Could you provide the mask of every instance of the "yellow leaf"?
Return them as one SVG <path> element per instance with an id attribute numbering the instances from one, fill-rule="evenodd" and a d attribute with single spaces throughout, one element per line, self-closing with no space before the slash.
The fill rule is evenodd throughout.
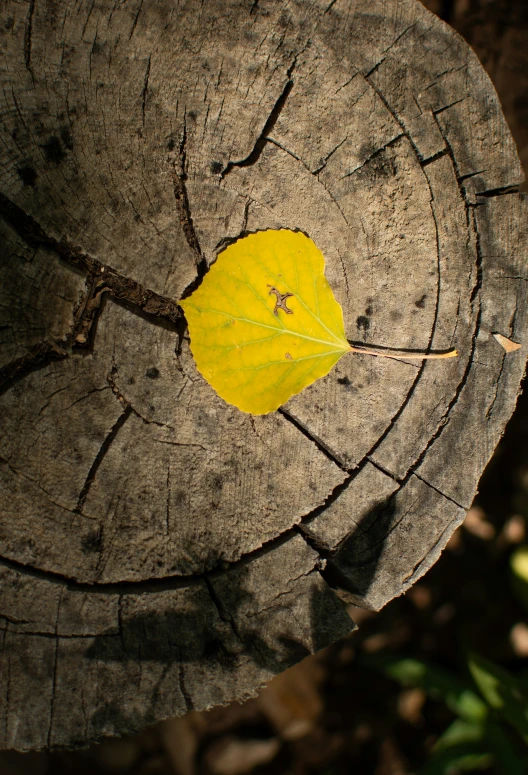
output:
<path id="1" fill-rule="evenodd" d="M 218 257 L 198 289 L 188 298 L 180 302 L 188 321 L 192 352 L 200 372 L 223 399 L 249 414 L 265 414 L 276 409 L 301 390 L 329 372 L 343 354 L 352 350 L 345 335 L 342 311 L 324 275 L 324 257 L 313 241 L 302 233 L 282 229 L 257 232 L 240 239 L 226 248 Z"/>

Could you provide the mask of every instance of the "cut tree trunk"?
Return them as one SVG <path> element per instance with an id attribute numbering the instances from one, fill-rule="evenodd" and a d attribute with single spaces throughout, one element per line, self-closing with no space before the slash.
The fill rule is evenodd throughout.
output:
<path id="1" fill-rule="evenodd" d="M 0 502 L 0 748 L 81 746 L 104 735 L 124 734 L 166 717 L 248 696 L 273 675 L 351 630 L 354 606 L 378 609 L 410 586 L 434 563 L 474 497 L 478 480 L 513 410 L 524 366 L 523 350 L 506 354 L 492 333 L 522 341 L 526 320 L 526 202 L 516 189 L 523 175 L 493 87 L 467 43 L 415 0 L 228 0 L 201 2 L 3 0 L 0 20 L 1 70 L 0 229 L 2 244 Z M 352 343 L 425 351 L 458 347 L 458 359 L 406 362 L 353 354 L 274 414 L 254 418 L 223 402 L 195 369 L 178 300 L 198 284 L 222 247 L 242 234 L 272 227 L 300 229 L 324 252 L 328 279 L 343 309 L 347 334 Z"/>

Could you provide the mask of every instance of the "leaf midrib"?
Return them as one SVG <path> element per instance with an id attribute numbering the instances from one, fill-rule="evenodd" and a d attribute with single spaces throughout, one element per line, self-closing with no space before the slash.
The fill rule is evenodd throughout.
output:
<path id="1" fill-rule="evenodd" d="M 347 352 L 349 348 L 348 343 L 346 348 L 344 347 L 337 346 L 338 340 L 331 341 L 318 339 L 313 337 L 284 328 L 280 329 L 279 328 L 255 321 L 249 319 L 244 317 L 236 317 L 226 312 L 209 308 L 200 307 L 199 312 L 206 312 L 223 315 L 231 319 L 243 322 L 263 328 L 274 331 L 278 334 L 284 334 L 319 343 L 335 347 L 335 350 Z M 249 342 L 250 343 L 242 343 L 238 346 L 243 347 L 248 346 L 253 343 Z"/>

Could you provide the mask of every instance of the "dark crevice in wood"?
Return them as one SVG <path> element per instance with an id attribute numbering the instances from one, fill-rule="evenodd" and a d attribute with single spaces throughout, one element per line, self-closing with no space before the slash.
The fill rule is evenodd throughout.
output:
<path id="1" fill-rule="evenodd" d="M 294 537 L 299 531 L 299 527 L 313 519 L 335 501 L 353 479 L 362 470 L 360 466 L 352 471 L 344 482 L 336 486 L 322 504 L 300 519 L 298 524 L 265 542 L 255 549 L 246 553 L 234 562 L 221 561 L 214 567 L 203 573 L 184 575 L 175 575 L 134 581 L 104 582 L 84 582 L 56 571 L 42 569 L 4 556 L 0 556 L 0 565 L 36 579 L 65 586 L 69 589 L 81 591 L 115 595 L 126 594 L 160 593 L 204 583 L 209 587 L 208 582 L 210 578 L 220 577 L 244 566 L 276 549 Z M 132 407 L 128 407 L 130 412 L 134 411 Z"/>
<path id="2" fill-rule="evenodd" d="M 33 18 L 36 0 L 30 0 L 28 10 L 24 35 L 24 59 L 26 68 L 30 73 L 33 78 L 33 73 L 31 63 L 32 30 L 33 26 Z"/>
<path id="3" fill-rule="evenodd" d="M 367 79 L 382 65 L 385 60 L 387 54 L 400 40 L 403 37 L 412 29 L 417 26 L 418 22 L 416 21 L 411 24 L 402 31 L 393 41 L 387 48 L 382 51 L 380 55 L 381 56 L 380 60 L 363 76 Z"/>
<path id="4" fill-rule="evenodd" d="M 294 527 L 295 532 L 300 535 L 309 547 L 319 554 L 319 558 L 316 564 L 316 570 L 319 570 L 326 565 L 326 558 L 330 551 L 328 547 L 321 542 L 305 528 L 303 524 L 301 524 Z M 314 511 L 313 516 L 318 516 Z M 342 490 L 347 489 L 344 486 Z M 348 485 L 348 480 L 345 485 Z"/>
<path id="5" fill-rule="evenodd" d="M 448 149 L 444 148 L 431 156 L 421 161 L 420 160 L 421 167 L 425 167 L 435 162 L 439 159 L 447 155 L 448 155 Z"/>
<path id="6" fill-rule="evenodd" d="M 470 507 L 470 504 L 465 506 L 461 504 L 450 496 L 449 496 L 439 489 L 432 484 L 415 471 L 413 475 L 425 484 L 444 498 L 449 501 L 459 508 L 465 511 Z"/>
<path id="7" fill-rule="evenodd" d="M 316 176 L 325 168 L 329 160 L 338 149 L 345 143 L 349 136 L 347 134 L 322 160 L 320 166 L 313 170 L 312 174 Z M 350 109 L 354 106 L 352 104 L 349 109 Z M 356 104 L 357 100 L 353 103 Z"/>
<path id="8" fill-rule="evenodd" d="M 310 173 L 315 175 L 317 173 L 311 171 L 304 161 L 292 151 L 280 143 L 272 137 L 268 137 L 265 142 L 270 143 L 274 145 L 279 148 L 297 161 L 302 164 L 304 168 L 310 172 Z"/>
<path id="9" fill-rule="evenodd" d="M 14 384 L 25 377 L 29 373 L 38 369 L 46 367 L 52 360 L 59 360 L 67 357 L 68 353 L 57 344 L 49 342 L 42 342 L 31 348 L 25 355 L 6 365 L 0 368 L 0 396 L 12 388 Z"/>
<path id="10" fill-rule="evenodd" d="M 519 185 L 515 184 L 509 185 L 479 192 L 475 192 L 478 197 L 487 197 L 485 198 L 494 197 L 515 194 L 519 195 Z"/>
<path id="11" fill-rule="evenodd" d="M 16 626 L 29 624 L 32 622 L 29 620 L 19 619 L 15 617 L 11 617 L 6 615 L 5 613 L 0 614 L 0 619 L 9 624 Z"/>
<path id="12" fill-rule="evenodd" d="M 213 585 L 207 575 L 203 575 L 203 579 L 208 590 L 210 598 L 217 610 L 219 616 L 222 621 L 228 624 L 237 640 L 243 643 L 243 640 L 234 621 L 233 617 L 226 612 L 222 603 L 215 590 Z"/>
<path id="13" fill-rule="evenodd" d="M 141 284 L 123 275 L 86 253 L 66 239 L 57 240 L 46 233 L 36 220 L 7 198 L 4 194 L 0 193 L 0 214 L 24 241 L 33 247 L 43 245 L 55 251 L 62 260 L 69 265 L 81 269 L 97 281 L 96 286 L 99 290 L 104 285 L 109 293 L 116 298 L 123 299 L 153 318 L 160 317 L 175 321 L 182 317 L 182 312 L 175 301 L 143 287 Z"/>
<path id="14" fill-rule="evenodd" d="M 388 148 L 394 145 L 404 136 L 409 137 L 403 130 L 402 132 L 382 146 L 378 148 L 372 153 L 357 167 L 353 170 L 342 177 L 341 179 L 348 177 L 355 174 Z"/>
<path id="15" fill-rule="evenodd" d="M 479 170 L 459 176 L 457 175 L 458 182 L 461 183 L 467 180 L 482 174 L 486 171 L 484 170 Z"/>
<path id="16" fill-rule="evenodd" d="M 427 352 L 430 352 L 436 331 L 438 320 L 440 304 L 441 284 L 441 252 L 440 233 L 434 205 L 435 201 L 434 192 L 426 172 L 425 175 L 430 194 L 430 208 L 435 228 L 435 235 L 437 262 L 437 289 L 435 305 L 435 309 L 432 327 L 428 345 Z"/>
<path id="17" fill-rule="evenodd" d="M 304 537 L 314 542 L 314 547 L 322 550 L 324 547 L 318 545 L 316 541 L 308 529 L 304 530 L 334 503 L 335 503 L 359 473 L 361 469 L 361 467 L 349 474 L 348 477 L 334 488 L 322 504 L 303 517 L 300 523 L 293 529 Z"/>
<path id="18" fill-rule="evenodd" d="M 475 241 L 477 257 L 476 266 L 476 280 L 470 296 L 470 303 L 473 304 L 480 293 L 482 288 L 483 278 L 483 258 L 479 232 L 474 212 L 471 212 L 472 223 L 475 234 Z"/>
<path id="19" fill-rule="evenodd" d="M 404 125 L 402 121 L 398 116 L 384 95 L 371 80 L 367 75 L 365 79 L 376 93 L 387 110 L 398 125 L 399 125 L 403 135 L 405 135 L 411 144 L 419 159 L 420 155 L 411 136 Z"/>
<path id="20" fill-rule="evenodd" d="M 44 570 L 4 556 L 0 556 L 0 565 L 36 579 L 65 586 L 69 589 L 81 591 L 115 595 L 128 594 L 158 593 L 166 591 L 170 591 L 204 583 L 206 577 L 213 578 L 224 575 L 232 570 L 237 569 L 267 554 L 288 541 L 296 534 L 294 528 L 290 528 L 279 535 L 272 538 L 255 549 L 245 554 L 237 560 L 230 563 L 222 560 L 214 567 L 203 573 L 184 575 L 175 575 L 134 581 L 104 582 L 95 581 L 91 582 L 78 581 L 74 578 L 52 570 Z"/>
<path id="21" fill-rule="evenodd" d="M 202 581 L 203 576 L 175 576 L 136 581 L 104 582 L 80 582 L 73 578 L 55 571 L 40 569 L 6 557 L 0 557 L 0 565 L 16 572 L 39 580 L 64 586 L 68 589 L 84 592 L 94 592 L 98 594 L 137 594 L 149 592 L 157 593 L 186 587 Z"/>
<path id="22" fill-rule="evenodd" d="M 467 95 L 463 97 L 453 101 L 452 102 L 432 111 L 433 117 L 464 101 L 468 99 Z"/>
<path id="23" fill-rule="evenodd" d="M 346 592 L 354 596 L 354 604 L 360 608 L 368 610 L 375 610 L 371 606 L 358 604 L 357 599 L 364 599 L 364 595 L 351 581 L 347 576 L 335 563 L 328 562 L 318 570 L 320 575 L 329 587 L 339 598 L 343 597 L 340 593 L 345 592 L 345 602 L 351 602 L 346 600 Z"/>
<path id="24" fill-rule="evenodd" d="M 87 632 L 82 634 L 73 634 L 55 633 L 47 631 L 20 629 L 16 629 L 10 626 L 6 631 L 16 635 L 24 636 L 35 637 L 51 640 L 58 643 L 61 640 L 84 640 L 89 641 L 100 636 L 100 632 L 95 631 L 91 633 Z M 119 637 L 119 633 L 104 633 L 104 638 L 110 638 Z"/>
<path id="25" fill-rule="evenodd" d="M 220 179 L 224 179 L 231 171 L 234 167 L 246 167 L 251 166 L 257 163 L 265 146 L 268 136 L 273 129 L 283 109 L 287 99 L 293 87 L 294 83 L 292 75 L 296 62 L 295 59 L 287 72 L 287 76 L 288 80 L 274 105 L 252 150 L 246 158 L 238 161 L 230 161 L 223 170 L 220 175 Z"/>
<path id="26" fill-rule="evenodd" d="M 369 463 L 377 469 L 386 476 L 401 485 L 403 480 L 398 478 L 394 474 L 377 462 L 368 457 L 367 458 Z"/>
<path id="27" fill-rule="evenodd" d="M 187 712 L 194 709 L 194 704 L 193 704 L 191 696 L 188 691 L 185 684 L 184 667 L 183 663 L 180 663 L 178 673 L 179 688 L 185 702 Z"/>
<path id="28" fill-rule="evenodd" d="M 493 413 L 493 408 L 497 400 L 500 383 L 503 373 L 506 360 L 507 353 L 503 351 L 500 368 L 496 380 L 494 384 L 494 394 L 492 399 L 486 411 L 485 416 L 488 421 Z"/>
<path id="29" fill-rule="evenodd" d="M 201 249 L 195 230 L 190 207 L 186 185 L 187 177 L 187 153 L 186 149 L 187 137 L 186 120 L 184 120 L 183 134 L 179 149 L 179 170 L 174 163 L 173 176 L 173 189 L 178 213 L 181 226 L 188 244 L 194 254 L 197 274 L 191 283 L 187 286 L 182 294 L 181 298 L 184 299 L 191 295 L 201 284 L 208 269 L 207 261 Z"/>
<path id="30" fill-rule="evenodd" d="M 349 474 L 351 471 L 336 457 L 334 452 L 324 445 L 322 441 L 310 433 L 310 431 L 299 421 L 295 418 L 286 410 L 281 406 L 277 411 L 289 422 L 318 448 L 326 457 L 343 471 Z"/>
<path id="31" fill-rule="evenodd" d="M 127 406 L 119 417 L 110 431 L 104 440 L 92 464 L 88 473 L 84 484 L 81 490 L 75 511 L 81 514 L 87 496 L 91 486 L 95 478 L 97 471 L 116 436 L 129 417 L 133 410 L 130 406 Z"/>
<path id="32" fill-rule="evenodd" d="M 129 40 L 131 39 L 135 31 L 142 8 L 143 4 L 143 0 L 140 0 L 139 6 L 134 18 L 133 22 L 129 36 Z"/>
<path id="33" fill-rule="evenodd" d="M 142 125 L 144 128 L 145 124 L 146 100 L 148 88 L 148 83 L 150 74 L 151 64 L 151 57 L 149 54 L 142 92 Z"/>
<path id="34" fill-rule="evenodd" d="M 471 207 L 472 205 L 468 198 L 466 190 L 462 183 L 466 179 L 478 174 L 482 172 L 470 173 L 464 176 L 461 176 L 455 153 L 444 131 L 442 126 L 435 115 L 433 114 L 436 126 L 446 146 L 447 152 L 451 161 L 461 196 L 465 204 L 466 212 L 466 220 L 468 228 L 468 231 L 472 222 L 470 214 Z"/>
<path id="35" fill-rule="evenodd" d="M 330 11 L 337 1 L 338 0 L 331 0 L 331 1 L 324 11 L 324 14 L 326 14 L 330 12 Z"/>

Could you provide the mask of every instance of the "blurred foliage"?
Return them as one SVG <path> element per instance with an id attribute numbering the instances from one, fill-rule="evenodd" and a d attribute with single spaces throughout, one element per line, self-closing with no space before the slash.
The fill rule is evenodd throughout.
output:
<path id="1" fill-rule="evenodd" d="M 380 671 L 405 686 L 421 686 L 431 698 L 443 702 L 457 717 L 438 738 L 425 765 L 420 770 L 420 775 L 443 775 L 452 771 L 460 772 L 482 770 L 493 764 L 497 772 L 518 775 L 528 772 L 528 752 L 525 745 L 528 740 L 528 696 L 514 676 L 494 663 L 474 653 L 470 653 L 466 659 L 467 675 L 459 675 L 419 660 L 388 654 L 363 657 L 359 660 L 362 665 Z M 511 735 L 511 728 L 519 734 Z M 470 675 L 473 679 L 474 686 L 469 679 Z M 475 691 L 476 686 L 480 696 Z"/>

